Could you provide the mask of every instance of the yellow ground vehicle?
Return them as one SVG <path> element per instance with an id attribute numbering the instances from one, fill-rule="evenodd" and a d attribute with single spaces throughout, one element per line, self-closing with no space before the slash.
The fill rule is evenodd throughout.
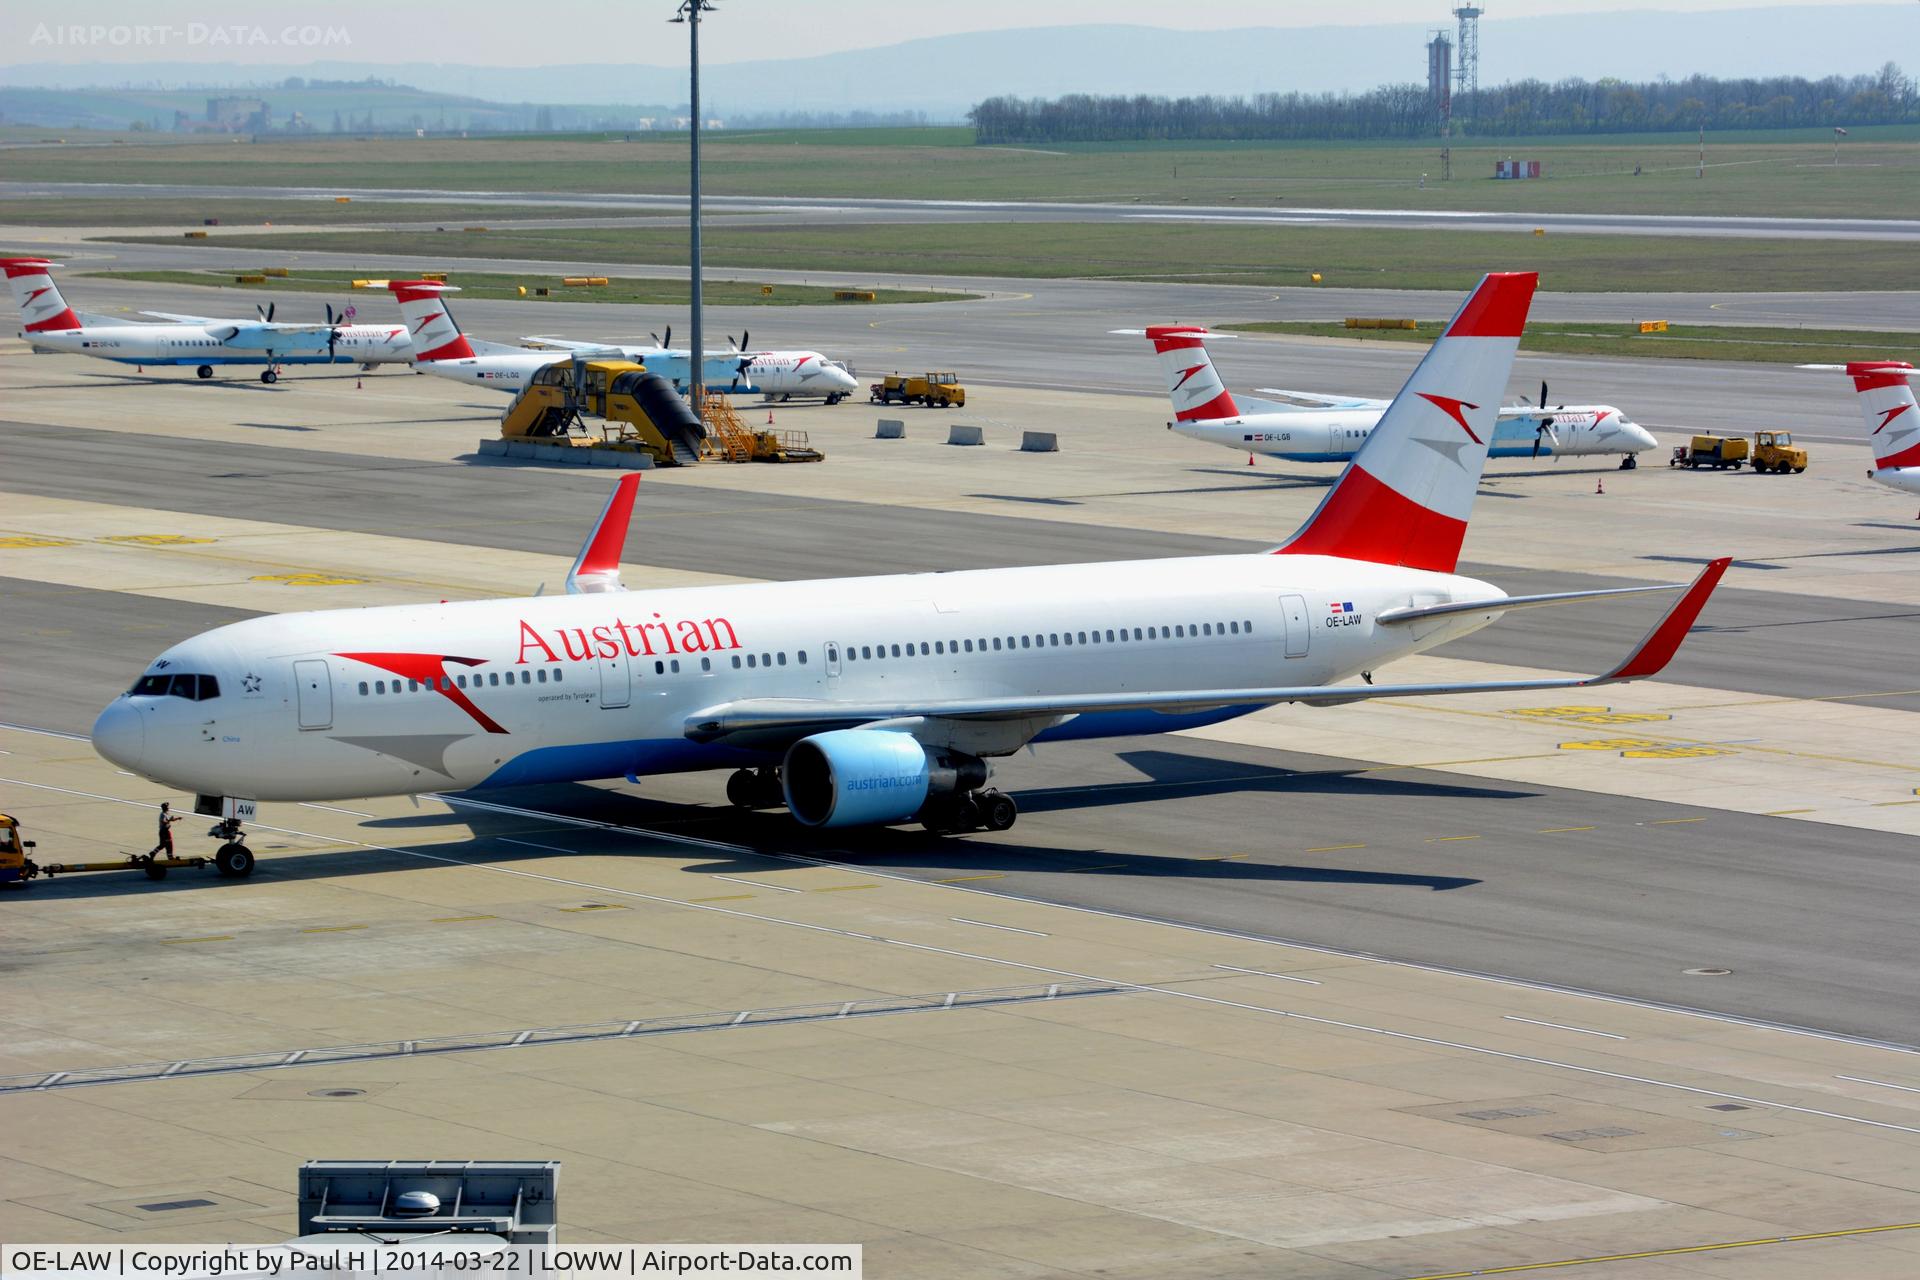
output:
<path id="1" fill-rule="evenodd" d="M 1795 445 L 1789 431 L 1763 431 L 1755 433 L 1752 464 L 1756 472 L 1772 471 L 1778 474 L 1789 472 L 1800 473 L 1806 470 L 1809 460 L 1807 450 Z"/>
<path id="2" fill-rule="evenodd" d="M 1728 469 L 1738 469 L 1751 461 L 1756 472 L 1803 472 L 1808 464 L 1807 451 L 1793 444 L 1791 433 L 1784 431 L 1764 431 L 1755 433 L 1751 446 L 1748 440 L 1740 437 L 1694 436 L 1688 445 L 1674 447 L 1669 467 Z"/>
<path id="3" fill-rule="evenodd" d="M 871 384 L 869 402 L 879 404 L 921 404 L 931 407 L 965 406 L 967 393 L 953 372 L 929 372 L 923 375 L 904 376 L 899 374 L 886 375 L 881 383 Z"/>
<path id="4" fill-rule="evenodd" d="M 34 842 L 22 840 L 17 820 L 10 815 L 0 814 L 0 885 L 15 886 L 24 886 L 29 876 L 26 850 L 35 847 Z"/>

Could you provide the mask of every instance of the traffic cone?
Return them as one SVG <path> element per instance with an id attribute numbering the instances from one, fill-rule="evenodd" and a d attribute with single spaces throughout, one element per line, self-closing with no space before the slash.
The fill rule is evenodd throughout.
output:
<path id="1" fill-rule="evenodd" d="M 1247 466 L 1251 467 L 1256 465 L 1254 455 L 1250 453 Z"/>
<path id="2" fill-rule="evenodd" d="M 1595 491 L 1596 495 L 1605 495 L 1604 482 L 1603 478 L 1597 479 Z"/>
<path id="3" fill-rule="evenodd" d="M 767 425 L 771 426 L 774 425 L 774 413 L 770 408 L 767 417 Z"/>
<path id="4" fill-rule="evenodd" d="M 356 378 L 356 390 L 363 389 L 362 377 L 358 376 Z"/>

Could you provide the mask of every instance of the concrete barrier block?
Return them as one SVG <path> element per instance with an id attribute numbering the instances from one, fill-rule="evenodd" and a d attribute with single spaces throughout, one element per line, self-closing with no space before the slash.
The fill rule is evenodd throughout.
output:
<path id="1" fill-rule="evenodd" d="M 617 451 L 605 449 L 590 449 L 577 451 L 591 454 L 590 465 L 598 467 L 619 467 L 626 455 Z"/>
<path id="2" fill-rule="evenodd" d="M 893 419 L 879 419 L 875 435 L 875 439 L 904 439 L 906 434 L 904 421 Z"/>
<path id="3" fill-rule="evenodd" d="M 507 447 L 505 456 L 522 459 L 531 459 L 535 457 L 535 446 L 532 442 L 524 440 L 510 440 L 504 442 Z"/>
<path id="4" fill-rule="evenodd" d="M 508 442 L 504 439 L 496 437 L 480 441 L 477 450 L 478 454 L 484 456 L 498 456 L 503 457 L 508 455 Z"/>
<path id="5" fill-rule="evenodd" d="M 985 444 L 983 428 L 976 425 L 967 425 L 955 424 L 950 427 L 948 445 L 978 446 Z"/>
<path id="6" fill-rule="evenodd" d="M 1024 431 L 1020 448 L 1023 452 L 1059 452 L 1056 432 Z"/>
<path id="7" fill-rule="evenodd" d="M 651 454 L 643 452 L 636 452 L 617 455 L 621 460 L 619 465 L 624 469 L 644 471 L 654 469 L 654 460 Z"/>

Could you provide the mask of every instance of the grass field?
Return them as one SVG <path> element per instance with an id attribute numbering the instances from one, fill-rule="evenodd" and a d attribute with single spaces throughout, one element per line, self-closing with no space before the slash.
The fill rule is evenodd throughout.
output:
<path id="1" fill-rule="evenodd" d="M 1665 333 L 1641 334 L 1635 325 L 1584 322 L 1568 323 L 1531 322 L 1521 341 L 1521 351 L 1552 354 L 1781 363 L 1839 363 L 1863 359 L 1920 360 L 1920 333 L 1817 330 L 1734 326 L 1673 326 Z M 1366 341 L 1430 344 L 1441 334 L 1442 322 L 1422 322 L 1413 330 L 1348 330 L 1342 321 L 1323 322 L 1247 322 L 1215 325 L 1221 331 L 1334 337 Z"/>
<path id="2" fill-rule="evenodd" d="M 980 223 L 927 225 L 709 227 L 705 237 L 708 268 L 765 268 L 1037 278 L 1074 277 L 1275 285 L 1304 285 L 1313 271 L 1329 286 L 1464 290 L 1489 269 L 1542 271 L 1544 287 L 1564 292 L 1920 289 L 1920 253 L 1869 241 L 1810 242 L 1758 239 L 1517 234 L 1505 232 L 1304 226 L 1256 227 L 1217 224 Z M 207 242 L 210 258 L 224 246 L 425 256 L 449 262 L 464 256 L 511 257 L 563 262 L 686 263 L 686 235 L 678 227 L 553 229 L 478 233 L 316 232 L 284 236 L 228 236 Z M 177 238 L 144 241 L 179 245 Z"/>
<path id="3" fill-rule="evenodd" d="M 198 227 L 205 218 L 216 218 L 225 226 L 267 223 L 282 225 L 319 225 L 406 222 L 438 223 L 459 226 L 499 219 L 554 218 L 590 218 L 597 211 L 578 207 L 494 206 L 482 207 L 444 202 L 405 202 L 363 201 L 341 204 L 330 200 L 247 200 L 167 196 L 129 199 L 99 197 L 0 201 L 0 226 L 82 227 L 163 226 Z M 670 215 L 676 211 L 662 208 L 659 213 Z"/>
<path id="4" fill-rule="evenodd" d="M 1645 135 L 1628 138 L 1454 140 L 1453 182 L 1441 183 L 1438 143 L 1106 144 L 1036 148 L 966 146 L 967 131 L 955 129 L 714 133 L 704 156 L 705 188 L 710 194 L 1050 200 L 1568 212 L 1886 217 L 1909 210 L 1920 179 L 1920 131 L 1891 127 L 1856 130 L 1841 148 L 1844 165 L 1834 169 L 1830 144 L 1799 133 L 1708 136 L 1706 178 L 1696 178 L 1697 144 L 1685 135 Z M 636 141 L 610 135 L 560 138 L 404 139 L 51 147 L 17 153 L 12 169 L 38 180 L 76 182 L 677 193 L 687 190 L 686 140 L 683 135 Z M 1550 177 L 1536 182 L 1499 182 L 1490 177 L 1496 157 L 1540 158 Z"/>
<path id="5" fill-rule="evenodd" d="M 448 283 L 457 285 L 463 297 L 486 299 L 515 299 L 684 306 L 690 302 L 688 283 L 672 279 L 610 278 L 606 286 L 567 287 L 559 276 L 451 272 Z M 711 279 L 704 281 L 704 302 L 709 305 L 755 305 L 778 306 L 825 305 L 851 306 L 971 300 L 979 295 L 956 292 L 924 290 L 875 290 L 875 303 L 834 298 L 833 288 Z M 379 278 L 380 272 L 290 271 L 287 277 L 269 277 L 262 283 L 239 284 L 235 278 L 249 269 L 227 271 L 110 271 L 86 273 L 95 278 L 230 288 L 266 294 L 301 292 L 344 294 L 370 292 L 352 288 L 354 278 Z M 541 300 L 536 290 L 548 288 L 551 296 Z M 385 300 L 384 288 L 372 291 Z"/>

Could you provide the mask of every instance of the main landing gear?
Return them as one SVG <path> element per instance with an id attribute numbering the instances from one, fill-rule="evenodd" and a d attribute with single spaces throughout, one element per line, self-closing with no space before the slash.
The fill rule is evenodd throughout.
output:
<path id="1" fill-rule="evenodd" d="M 264 384 L 270 385 L 276 383 L 279 378 L 278 372 L 274 368 L 269 368 L 260 373 L 260 381 Z"/>
<path id="2" fill-rule="evenodd" d="M 739 808 L 752 810 L 784 807 L 785 798 L 778 770 L 772 766 L 756 769 L 741 768 L 730 775 L 726 789 L 729 802 Z"/>
<path id="3" fill-rule="evenodd" d="M 197 377 L 202 380 L 207 380 L 213 378 L 214 370 L 212 366 L 203 364 L 197 367 L 196 372 Z"/>
<path id="4" fill-rule="evenodd" d="M 1018 808 L 1012 797 L 996 789 L 989 788 L 959 794 L 934 801 L 922 812 L 921 821 L 926 830 L 938 834 L 962 834 L 978 830 L 1005 831 L 1014 825 L 1018 816 Z"/>
<path id="5" fill-rule="evenodd" d="M 213 859 L 216 870 L 222 877 L 241 878 L 249 876 L 254 869 L 255 857 L 244 843 L 245 835 L 239 819 L 224 819 L 209 830 L 208 835 L 223 840 Z"/>
<path id="6" fill-rule="evenodd" d="M 1637 455 L 1629 454 L 1623 457 L 1619 465 L 1619 469 L 1624 470 L 1638 469 Z"/>

